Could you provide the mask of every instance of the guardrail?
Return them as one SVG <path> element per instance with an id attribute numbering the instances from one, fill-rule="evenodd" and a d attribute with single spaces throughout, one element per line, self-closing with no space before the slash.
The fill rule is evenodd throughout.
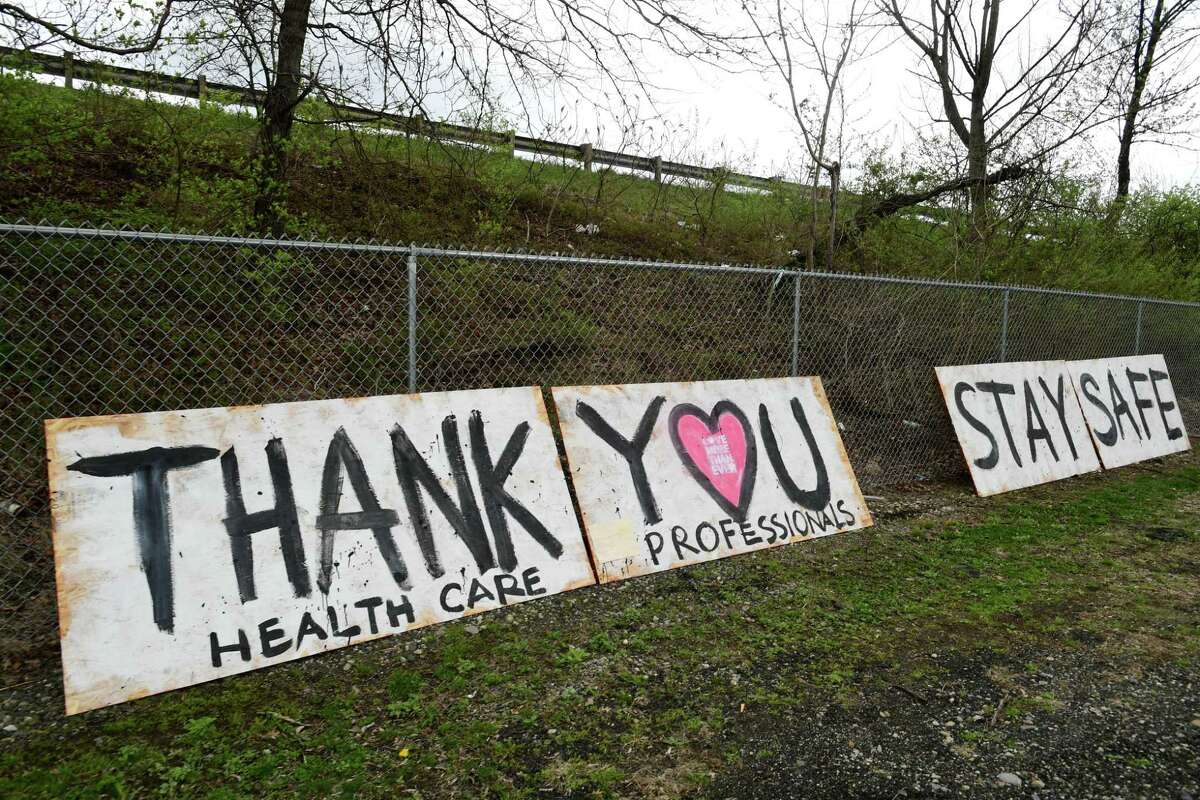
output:
<path id="1" fill-rule="evenodd" d="M 659 182 L 668 176 L 771 191 L 784 185 L 804 189 L 804 185 L 717 168 L 697 166 L 668 160 L 596 148 L 590 143 L 574 144 L 541 139 L 503 131 L 495 131 L 333 102 L 324 102 L 342 122 L 379 124 L 406 134 L 455 143 L 506 147 L 518 152 L 578 161 L 590 172 L 595 164 L 649 173 Z M 113 85 L 204 101 L 214 92 L 232 95 L 236 104 L 261 106 L 265 94 L 262 90 L 225 83 L 208 81 L 203 75 L 191 78 L 80 59 L 69 53 L 58 55 L 0 46 L 0 57 L 28 71 L 63 78 L 67 88 L 73 88 L 75 80 Z"/>

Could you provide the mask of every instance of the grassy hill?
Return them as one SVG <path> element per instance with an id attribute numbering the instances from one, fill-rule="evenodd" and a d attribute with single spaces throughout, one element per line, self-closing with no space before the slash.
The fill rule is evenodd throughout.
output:
<path id="1" fill-rule="evenodd" d="M 652 180 L 602 170 L 588 174 L 578 164 L 537 163 L 492 150 L 452 146 L 379 131 L 341 129 L 323 122 L 320 108 L 312 105 L 295 135 L 288 214 L 290 231 L 299 236 L 362 238 L 613 255 L 676 260 L 785 264 L 807 248 L 809 205 L 799 189 L 768 194 L 724 190 L 720 186 L 658 185 Z M 150 101 L 132 95 L 91 89 L 71 91 L 37 83 L 25 75 L 0 75 L 0 213 L 1 217 L 238 233 L 250 231 L 255 119 L 214 102 L 200 109 Z M 1190 191 L 1137 196 L 1118 226 L 1104 223 L 1105 209 L 1067 179 L 1039 192 L 1036 203 L 1008 201 L 1003 210 L 1009 217 L 994 241 L 984 274 L 977 274 L 964 256 L 955 208 L 946 209 L 947 224 L 939 226 L 913 218 L 896 218 L 872 228 L 856 246 L 837 253 L 837 270 L 968 278 L 1200 299 L 1200 198 Z M 877 164 L 868 174 L 867 199 L 873 187 L 906 186 L 912 181 Z M 857 200 L 849 196 L 842 204 L 850 215 Z"/>

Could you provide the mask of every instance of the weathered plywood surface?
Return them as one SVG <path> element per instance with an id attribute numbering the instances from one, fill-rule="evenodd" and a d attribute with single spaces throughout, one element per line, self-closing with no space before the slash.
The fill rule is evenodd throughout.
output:
<path id="1" fill-rule="evenodd" d="M 1040 361 L 936 367 L 936 373 L 956 434 L 978 494 L 983 497 L 1098 470 L 1100 467 L 1065 361 Z"/>
<path id="2" fill-rule="evenodd" d="M 1166 363 L 1162 355 L 1135 356 L 1068 362 L 1068 368 L 1074 381 L 1093 441 L 1105 468 L 1114 468 L 1155 457 L 1188 450 L 1190 445 Z"/>
<path id="3" fill-rule="evenodd" d="M 819 378 L 784 379 L 554 388 L 553 392 L 574 485 L 598 578 L 602 583 L 867 526 L 873 522 L 849 463 Z"/>
<path id="4" fill-rule="evenodd" d="M 73 713 L 278 663 L 594 582 L 539 389 L 516 388 L 47 421 L 46 425 L 67 712 Z"/>

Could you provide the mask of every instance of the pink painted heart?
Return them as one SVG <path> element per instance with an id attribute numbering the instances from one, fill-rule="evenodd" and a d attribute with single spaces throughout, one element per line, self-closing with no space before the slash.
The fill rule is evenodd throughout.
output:
<path id="1" fill-rule="evenodd" d="M 678 404 L 669 415 L 669 430 L 676 452 L 691 475 L 724 510 L 740 522 L 745 519 L 753 489 L 756 470 L 756 445 L 748 420 L 743 412 L 732 401 L 722 400 L 708 414 L 693 404 Z"/>

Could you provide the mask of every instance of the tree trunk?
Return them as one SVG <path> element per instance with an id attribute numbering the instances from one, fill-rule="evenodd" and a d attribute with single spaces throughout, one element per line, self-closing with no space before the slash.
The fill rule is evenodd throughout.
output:
<path id="1" fill-rule="evenodd" d="M 1117 214 L 1129 195 L 1131 178 L 1131 149 L 1135 137 L 1145 89 L 1152 69 L 1155 50 L 1162 31 L 1163 0 L 1157 0 L 1153 18 L 1150 23 L 1148 37 L 1143 44 L 1139 37 L 1143 36 L 1145 11 L 1144 4 L 1139 8 L 1138 41 L 1133 62 L 1133 84 L 1127 108 L 1125 112 L 1120 136 L 1117 166 L 1117 187 L 1114 209 Z"/>
<path id="2" fill-rule="evenodd" d="M 293 124 L 295 107 L 300 97 L 301 81 L 301 64 L 305 43 L 311 0 L 284 0 L 278 34 L 277 61 L 274 74 L 269 79 L 259 130 L 259 160 L 256 183 L 256 196 L 253 210 L 255 222 L 261 232 L 279 236 L 283 233 L 283 208 L 286 198 L 287 160 L 286 151 Z"/>
<path id="3" fill-rule="evenodd" d="M 806 269 L 813 272 L 816 268 L 816 248 L 819 199 L 819 183 L 821 172 L 820 162 L 818 158 L 814 160 L 814 164 L 811 174 L 811 186 L 809 232 L 806 262 Z"/>
<path id="4" fill-rule="evenodd" d="M 897 213 L 902 210 L 934 199 L 951 192 L 958 192 L 970 189 L 972 184 L 969 177 L 961 177 L 919 192 L 905 193 L 896 193 L 880 199 L 869 206 L 860 206 L 855 215 L 840 228 L 838 238 L 839 242 L 848 242 L 855 246 L 858 239 L 870 226 Z M 1034 173 L 1033 169 L 1023 165 L 1009 165 L 987 175 L 984 180 L 985 185 L 991 186 L 1025 177 Z"/>
<path id="5" fill-rule="evenodd" d="M 1117 162 L 1117 183 L 1116 198 L 1117 204 L 1123 203 L 1128 196 L 1131 179 L 1131 172 L 1130 159 L 1136 115 L 1133 104 L 1127 111 L 1121 135 Z"/>
<path id="6" fill-rule="evenodd" d="M 834 161 L 829 170 L 830 180 L 828 244 L 826 255 L 826 268 L 828 272 L 834 272 L 834 254 L 837 238 L 837 214 L 838 194 L 840 190 L 840 174 L 841 166 L 839 161 Z"/>
<path id="7" fill-rule="evenodd" d="M 997 45 L 1001 0 L 988 0 L 984 5 L 984 16 L 981 30 L 977 62 L 975 66 L 971 94 L 970 114 L 966 137 L 969 187 L 970 223 L 970 238 L 974 250 L 973 265 L 976 278 L 982 275 L 986 259 L 986 247 L 988 235 L 988 202 L 990 187 L 986 177 L 990 150 L 986 126 L 987 119 L 986 100 Z M 943 81 L 943 92 L 950 87 Z"/>
<path id="8" fill-rule="evenodd" d="M 977 138 L 973 132 L 968 153 L 968 168 L 970 219 L 970 240 L 974 249 L 974 266 L 976 277 L 982 274 L 986 253 L 986 246 L 988 223 L 988 200 L 990 188 L 987 178 L 987 148 L 982 135 Z"/>

